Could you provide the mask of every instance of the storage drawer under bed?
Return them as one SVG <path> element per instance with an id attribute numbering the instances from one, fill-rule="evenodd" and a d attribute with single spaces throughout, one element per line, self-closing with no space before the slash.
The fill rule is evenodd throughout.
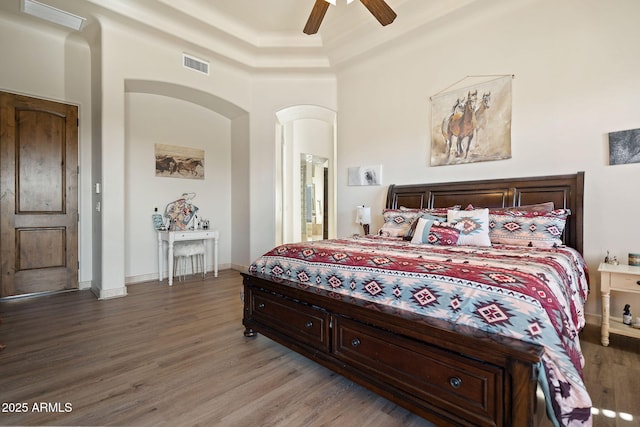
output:
<path id="1" fill-rule="evenodd" d="M 383 376 L 385 381 L 433 405 L 450 414 L 456 414 L 476 425 L 502 425 L 503 395 L 503 372 L 501 368 L 474 360 L 454 353 L 390 333 L 340 316 L 333 316 L 333 352 L 336 357 L 378 377 Z"/>
<path id="2" fill-rule="evenodd" d="M 249 288 L 249 294 L 251 305 L 251 316 L 259 323 L 289 337 L 316 348 L 329 352 L 329 315 L 326 311 L 274 294 L 266 292 L 253 288 Z"/>

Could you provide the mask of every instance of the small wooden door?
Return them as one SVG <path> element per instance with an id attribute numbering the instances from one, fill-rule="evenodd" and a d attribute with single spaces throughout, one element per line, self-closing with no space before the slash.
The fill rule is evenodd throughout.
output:
<path id="1" fill-rule="evenodd" d="M 77 238 L 78 218 L 77 195 L 78 167 L 78 118 L 77 107 L 60 103 L 0 92 L 0 297 L 78 288 L 78 247 Z"/>

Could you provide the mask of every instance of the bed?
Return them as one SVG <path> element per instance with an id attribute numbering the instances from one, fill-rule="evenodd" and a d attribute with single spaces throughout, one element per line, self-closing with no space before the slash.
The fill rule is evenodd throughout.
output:
<path id="1" fill-rule="evenodd" d="M 390 185 L 387 195 L 384 224 L 379 235 L 281 245 L 259 258 L 243 276 L 245 336 L 251 337 L 260 333 L 329 368 L 441 426 L 532 426 L 535 411 L 546 410 L 554 425 L 591 425 L 590 400 L 582 379 L 582 356 L 577 332 L 584 326 L 583 308 L 588 292 L 588 276 L 582 255 L 584 172 L 568 175 L 412 185 Z M 488 246 L 484 233 L 478 241 L 447 242 L 452 221 L 462 234 L 469 231 L 462 223 L 486 212 L 485 226 L 506 229 L 530 220 L 553 231 L 550 240 L 527 237 L 528 242 L 508 240 L 523 233 L 512 233 L 503 241 L 497 231 Z M 391 218 L 398 214 L 411 219 L 413 235 L 408 237 L 387 232 L 397 225 Z M 536 391 L 539 386 L 546 396 L 546 408 L 536 407 Z M 538 208 L 553 202 L 553 208 L 538 212 Z M 473 229 L 465 238 L 478 239 Z"/>

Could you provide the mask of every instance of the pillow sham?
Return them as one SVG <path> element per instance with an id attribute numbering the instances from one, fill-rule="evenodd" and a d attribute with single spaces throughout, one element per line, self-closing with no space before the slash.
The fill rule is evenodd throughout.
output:
<path id="1" fill-rule="evenodd" d="M 535 212 L 507 212 L 502 214 L 492 213 L 489 216 L 489 235 L 492 243 L 507 244 L 521 246 L 528 246 L 540 248 L 549 248 L 563 245 L 562 236 L 570 210 L 566 209 L 557 209 L 547 213 Z"/>
<path id="2" fill-rule="evenodd" d="M 543 203 L 533 204 L 527 205 L 515 206 L 509 209 L 536 212 L 542 212 L 547 213 L 552 211 L 555 209 L 554 202 L 547 202 Z"/>
<path id="3" fill-rule="evenodd" d="M 481 247 L 491 246 L 491 241 L 489 235 L 489 208 L 482 209 L 474 209 L 458 211 L 452 210 L 448 210 L 447 222 L 454 224 L 454 227 L 460 230 L 460 234 L 457 245 L 483 246 Z"/>
<path id="4" fill-rule="evenodd" d="M 551 212 L 555 210 L 554 203 L 552 202 L 548 202 L 544 203 L 528 205 L 516 206 L 504 208 L 496 208 L 490 209 L 490 214 L 494 213 L 501 214 L 511 212 L 533 212 L 542 213 L 542 214 Z"/>
<path id="5" fill-rule="evenodd" d="M 423 213 L 420 209 L 383 209 L 383 218 L 384 222 L 382 227 L 378 233 L 380 236 L 389 237 L 403 237 L 406 235 L 415 219 Z"/>

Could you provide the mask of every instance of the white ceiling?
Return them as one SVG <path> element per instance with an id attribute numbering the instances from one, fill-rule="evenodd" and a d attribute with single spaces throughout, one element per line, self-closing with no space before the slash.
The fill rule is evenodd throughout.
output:
<path id="1" fill-rule="evenodd" d="M 87 18 L 87 28 L 100 14 L 123 21 L 127 25 L 151 28 L 190 44 L 197 54 L 221 57 L 253 70 L 282 70 L 287 69 L 328 70 L 346 63 L 418 28 L 428 29 L 429 24 L 479 0 L 385 0 L 398 15 L 392 24 L 383 28 L 358 0 L 347 6 L 346 0 L 337 0 L 337 5 L 329 7 L 318 33 L 312 36 L 306 35 L 302 31 L 315 0 L 37 0 L 40 2 Z M 0 0 L 0 9 L 20 15 L 20 0 Z"/>

